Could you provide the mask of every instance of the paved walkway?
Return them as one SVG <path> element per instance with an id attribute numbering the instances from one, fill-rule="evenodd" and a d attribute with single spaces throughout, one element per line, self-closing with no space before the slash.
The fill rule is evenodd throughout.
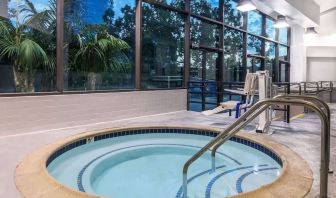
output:
<path id="1" fill-rule="evenodd" d="M 137 125 L 150 124 L 155 125 L 162 124 L 166 125 L 173 124 L 196 125 L 224 128 L 235 120 L 222 114 L 206 117 L 199 113 L 182 111 L 166 114 L 142 117 L 133 119 L 127 119 L 116 121 L 106 121 L 94 124 L 87 124 L 83 121 L 83 125 L 73 126 L 69 126 L 57 129 L 51 129 L 41 123 L 41 131 L 36 131 L 27 129 L 24 133 L 18 129 L 19 132 L 4 136 L 0 136 L 0 162 L 1 166 L 0 173 L 0 197 L 13 198 L 17 198 L 21 197 L 15 186 L 13 177 L 16 165 L 28 154 L 35 149 L 43 145 L 65 137 L 71 135 L 87 131 L 107 128 Z M 312 197 L 318 195 L 318 191 L 320 151 L 320 123 L 318 117 L 314 114 L 309 114 L 302 118 L 295 120 L 289 124 L 282 122 L 273 122 L 272 127 L 274 134 L 266 136 L 271 139 L 288 146 L 302 156 L 306 160 L 307 160 L 313 171 L 315 180 L 313 189 L 311 193 Z M 331 159 L 331 168 L 336 170 L 336 104 L 331 106 L 332 110 Z M 336 173 L 330 176 L 329 189 L 330 197 L 336 197 Z M 246 131 L 253 131 L 253 125 L 250 125 L 245 128 Z M 261 136 L 266 134 L 257 134 Z"/>

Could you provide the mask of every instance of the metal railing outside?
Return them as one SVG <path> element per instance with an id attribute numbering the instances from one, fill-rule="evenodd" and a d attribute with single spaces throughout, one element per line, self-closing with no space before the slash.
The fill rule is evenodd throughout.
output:
<path id="1" fill-rule="evenodd" d="M 234 99 L 234 98 L 237 99 L 241 100 L 243 97 L 240 95 L 236 94 L 226 91 L 228 89 L 236 89 L 243 88 L 244 86 L 244 82 L 228 82 L 206 81 L 189 81 L 188 84 L 188 107 L 189 107 L 193 104 L 201 104 L 201 108 L 199 109 L 202 111 L 207 110 L 207 107 L 212 106 L 214 107 L 218 105 L 218 98 L 223 98 L 221 102 Z"/>
<path id="2" fill-rule="evenodd" d="M 226 90 L 235 90 L 241 88 L 243 88 L 244 84 L 243 82 L 227 82 L 205 81 L 190 81 L 188 84 L 188 110 L 203 111 L 209 108 L 213 108 L 219 105 L 219 102 L 224 102 L 228 100 L 243 100 L 245 96 L 239 95 Z M 330 102 L 334 101 L 332 97 L 335 97 L 336 90 L 334 86 L 336 82 L 326 81 L 321 81 L 317 82 L 302 82 L 298 83 L 292 82 L 273 82 L 274 87 L 277 87 L 278 94 L 291 94 L 304 95 L 319 96 L 321 97 L 320 93 L 325 92 L 329 92 L 330 96 L 328 100 L 328 96 L 324 96 L 325 99 L 330 101 Z M 284 115 L 283 117 L 285 122 L 290 123 L 290 118 L 291 110 L 289 106 L 285 105 L 274 109 L 278 111 L 283 111 Z M 218 97 L 222 96 L 222 98 Z"/>
<path id="3" fill-rule="evenodd" d="M 329 107 L 322 101 L 316 98 L 310 98 L 311 101 L 307 101 L 300 98 L 294 96 L 290 96 L 291 98 L 283 96 L 277 96 L 280 98 L 275 98 L 257 102 L 256 104 L 252 106 L 249 110 L 238 119 L 215 138 L 207 144 L 199 151 L 194 155 L 184 164 L 183 171 L 183 197 L 187 198 L 187 174 L 189 166 L 207 151 L 218 144 L 222 144 L 229 139 L 235 135 L 238 131 L 244 127 L 253 120 L 261 113 L 271 106 L 274 105 L 291 105 L 304 106 L 309 108 L 315 111 L 319 116 L 321 120 L 321 158 L 320 181 L 320 197 L 327 198 L 328 184 L 328 174 L 330 150 L 330 122 L 328 116 Z M 212 164 L 212 169 L 215 170 L 214 167 L 215 162 L 213 157 Z"/>

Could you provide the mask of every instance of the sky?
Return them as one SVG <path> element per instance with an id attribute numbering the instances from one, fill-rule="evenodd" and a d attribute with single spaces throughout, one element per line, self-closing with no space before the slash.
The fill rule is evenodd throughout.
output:
<path id="1" fill-rule="evenodd" d="M 102 17 L 104 13 L 104 12 L 108 6 L 108 0 L 73 0 L 76 8 L 76 1 L 82 3 L 84 8 L 86 12 L 85 16 L 83 18 L 87 21 L 85 22 L 97 24 L 98 23 L 102 23 Z M 135 5 L 135 1 L 133 0 L 115 0 L 114 2 L 114 6 L 115 18 L 122 17 L 122 15 L 121 8 L 125 6 L 126 4 L 131 6 L 134 7 Z M 49 8 L 49 0 L 31 0 L 31 1 L 38 12 L 41 12 Z M 23 0 L 11 0 L 8 5 L 10 9 L 15 9 L 17 5 L 21 6 L 25 4 Z M 21 14 L 19 18 L 22 20 L 25 16 L 25 14 Z"/>

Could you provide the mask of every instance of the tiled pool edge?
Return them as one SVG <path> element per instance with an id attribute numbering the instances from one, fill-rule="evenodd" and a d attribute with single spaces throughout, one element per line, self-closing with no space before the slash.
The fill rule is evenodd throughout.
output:
<path id="1" fill-rule="evenodd" d="M 79 139 L 64 146 L 60 148 L 55 152 L 51 154 L 46 163 L 47 168 L 52 161 L 62 154 L 75 148 L 92 142 L 96 142 L 101 140 L 114 138 L 123 136 L 127 136 L 143 134 L 186 134 L 206 136 L 212 137 L 216 137 L 219 133 L 216 131 L 210 130 L 194 129 L 166 127 L 162 128 L 152 128 L 148 128 L 136 129 L 127 129 L 112 131 L 105 131 L 107 133 L 94 135 L 88 138 Z M 234 136 L 230 140 L 247 146 L 255 149 L 267 155 L 277 162 L 281 167 L 283 166 L 282 161 L 278 155 L 273 151 L 262 145 L 245 138 Z"/>
<path id="2" fill-rule="evenodd" d="M 175 128 L 221 132 L 221 130 L 217 128 L 211 128 L 192 126 L 170 126 L 137 126 L 126 128 L 114 128 L 84 133 L 69 137 L 52 144 L 47 145 L 35 151 L 23 160 L 17 168 L 15 175 L 15 181 L 18 189 L 24 197 L 30 198 L 35 197 L 44 197 L 48 198 L 59 197 L 98 197 L 76 191 L 60 184 L 48 174 L 46 167 L 47 162 L 50 156 L 64 146 L 72 144 L 81 139 L 89 139 L 93 136 L 97 136 L 112 132 L 113 131 L 156 128 Z M 283 168 L 280 177 L 274 182 L 270 184 L 253 191 L 237 195 L 232 197 L 287 197 L 305 197 L 309 192 L 313 181 L 312 172 L 306 162 L 299 156 L 291 150 L 284 146 L 270 141 L 264 135 L 241 133 L 236 136 L 262 145 L 278 155 L 283 163 Z M 286 162 L 291 161 L 291 163 Z"/>

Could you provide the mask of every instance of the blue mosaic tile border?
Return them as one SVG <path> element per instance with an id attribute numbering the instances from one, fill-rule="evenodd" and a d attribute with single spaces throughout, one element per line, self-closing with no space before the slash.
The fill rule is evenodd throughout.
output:
<path id="1" fill-rule="evenodd" d="M 48 159 L 46 163 L 46 166 L 48 166 L 51 162 L 64 153 L 71 150 L 75 148 L 86 144 L 87 142 L 87 140 L 86 139 L 83 139 L 79 140 L 75 142 L 74 142 L 62 147 L 52 154 Z"/>
<path id="2" fill-rule="evenodd" d="M 256 172 L 261 172 L 271 170 L 277 170 L 280 168 L 274 167 L 268 167 L 270 168 L 265 168 L 257 170 L 258 171 L 253 170 L 246 173 L 245 173 L 238 178 L 236 182 L 236 189 L 238 193 L 242 193 L 243 192 L 242 185 L 244 179 L 248 176 Z"/>
<path id="3" fill-rule="evenodd" d="M 211 179 L 207 185 L 205 193 L 205 198 L 210 198 L 211 194 L 211 191 L 216 181 L 225 175 L 226 175 L 230 173 L 235 172 L 242 170 L 251 169 L 249 168 L 254 168 L 254 166 L 245 166 L 243 167 L 239 167 L 225 171 L 217 175 Z M 261 167 L 265 167 L 269 165 L 267 164 L 261 164 L 263 165 L 258 165 L 259 169 Z M 241 188 L 241 183 L 239 183 L 239 184 Z M 238 181 L 237 182 L 238 184 Z"/>
<path id="4" fill-rule="evenodd" d="M 188 134 L 215 137 L 219 134 L 215 131 L 196 129 L 174 128 L 141 128 L 139 129 L 133 129 L 122 131 L 115 131 L 99 135 L 93 136 L 93 140 L 96 141 L 123 136 L 133 135 L 146 134 L 158 134 L 162 133 L 167 134 Z M 264 153 L 276 161 L 281 167 L 283 166 L 281 158 L 271 150 L 255 142 L 238 137 L 233 137 L 229 139 L 235 142 L 240 143 L 258 150 Z M 66 152 L 80 146 L 84 145 L 88 143 L 87 139 L 82 139 L 75 142 L 69 144 L 61 148 L 52 154 L 48 159 L 46 165 L 47 166 L 54 160 L 61 155 Z"/>

